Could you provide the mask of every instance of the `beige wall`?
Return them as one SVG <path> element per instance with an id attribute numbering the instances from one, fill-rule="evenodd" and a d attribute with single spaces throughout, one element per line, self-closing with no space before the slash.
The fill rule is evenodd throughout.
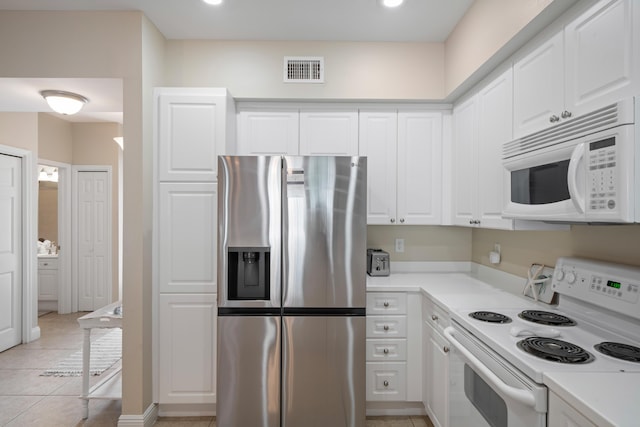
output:
<path id="1" fill-rule="evenodd" d="M 376 225 L 367 227 L 367 248 L 379 248 L 389 252 L 391 261 L 469 261 L 471 257 L 472 232 L 470 228 L 435 226 L 390 226 Z M 400 253 L 395 252 L 395 238 L 405 238 L 405 253 Z"/>
<path id="2" fill-rule="evenodd" d="M 16 147 L 33 152 L 36 159 L 38 155 L 38 117 L 37 113 L 14 113 L 0 112 L 0 145 Z"/>
<path id="3" fill-rule="evenodd" d="M 118 251 L 119 234 L 118 229 L 118 206 L 119 146 L 114 142 L 113 138 L 121 135 L 121 126 L 117 123 L 73 123 L 71 127 L 72 131 L 72 165 L 106 165 L 112 167 L 112 192 L 111 196 L 112 208 L 111 216 L 112 220 L 112 300 L 120 300 L 118 277 L 119 266 Z"/>
<path id="4" fill-rule="evenodd" d="M 72 123 L 58 118 L 49 113 L 38 113 L 39 158 L 64 163 L 71 164 L 73 159 L 72 132 Z"/>
<path id="5" fill-rule="evenodd" d="M 496 53 L 537 16 L 554 0 L 476 0 L 449 36 L 445 43 L 445 94 L 450 94 Z"/>
<path id="6" fill-rule="evenodd" d="M 190 41 L 172 40 L 167 43 L 166 57 L 167 71 L 167 86 L 203 86 L 226 87 L 235 98 L 298 99 L 305 98 L 318 99 L 352 99 L 409 100 L 442 99 L 444 95 L 444 45 L 440 43 L 373 43 L 315 42 L 220 41 Z M 303 84 L 283 83 L 283 56 L 323 56 L 325 60 L 325 84 Z"/>
<path id="7" fill-rule="evenodd" d="M 634 225 L 608 225 L 604 226 L 582 225 L 571 226 L 570 231 L 504 231 L 473 229 L 473 238 L 472 261 L 520 276 L 525 277 L 528 267 L 533 263 L 542 263 L 553 266 L 559 256 L 577 256 L 633 265 L 640 266 L 640 224 Z M 488 261 L 489 251 L 493 249 L 495 243 L 501 244 L 502 262 L 498 266 L 491 265 Z"/>
<path id="8" fill-rule="evenodd" d="M 148 122 L 143 122 L 143 87 L 154 83 L 144 81 L 142 74 L 142 30 L 144 18 L 140 12 L 49 12 L 0 11 L 0 58 L 0 77 L 67 78 L 122 78 L 124 95 L 124 138 L 127 145 L 124 156 L 124 242 L 123 291 L 127 314 L 124 318 L 123 397 L 122 408 L 123 414 L 141 415 L 152 402 L 150 369 L 152 352 L 149 344 L 151 332 L 151 300 L 143 298 L 151 289 L 151 266 L 144 262 L 144 246 L 150 247 L 150 212 L 143 212 L 150 207 L 142 204 L 144 180 L 151 181 L 150 171 L 143 168 L 143 145 L 149 141 L 153 130 Z M 37 135 L 32 146 L 37 159 Z M 31 131 L 37 133 L 35 113 Z"/>

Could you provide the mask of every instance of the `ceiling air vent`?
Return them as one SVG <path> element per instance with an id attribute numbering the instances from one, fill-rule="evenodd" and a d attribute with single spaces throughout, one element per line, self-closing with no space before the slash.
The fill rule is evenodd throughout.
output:
<path id="1" fill-rule="evenodd" d="M 324 57 L 284 57 L 284 83 L 324 83 Z"/>

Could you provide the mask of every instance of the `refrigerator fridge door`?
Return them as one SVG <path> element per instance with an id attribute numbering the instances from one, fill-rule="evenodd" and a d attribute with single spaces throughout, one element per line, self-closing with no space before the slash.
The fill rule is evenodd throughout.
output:
<path id="1" fill-rule="evenodd" d="M 218 385 L 216 426 L 223 427 L 251 426 L 256 427 L 280 427 L 280 385 L 281 363 L 280 359 L 281 337 L 281 318 L 277 316 L 223 316 L 218 319 L 219 330 L 218 339 L 218 362 L 217 379 Z M 225 337 L 224 342 L 220 342 L 221 337 Z"/>
<path id="2" fill-rule="evenodd" d="M 230 156 L 219 156 L 218 161 L 219 180 L 218 227 L 218 285 L 219 307 L 231 308 L 235 307 L 258 308 L 280 307 L 281 301 L 280 283 L 281 279 L 281 217 L 282 157 Z"/>
<path id="3" fill-rule="evenodd" d="M 365 317 L 336 317 L 288 316 L 283 318 L 282 427 L 365 427 L 365 416 Z"/>
<path id="4" fill-rule="evenodd" d="M 308 307 L 331 308 L 364 307 L 366 298 L 366 157 L 318 157 L 285 157 L 285 182 L 283 196 L 283 307 L 297 308 Z"/>

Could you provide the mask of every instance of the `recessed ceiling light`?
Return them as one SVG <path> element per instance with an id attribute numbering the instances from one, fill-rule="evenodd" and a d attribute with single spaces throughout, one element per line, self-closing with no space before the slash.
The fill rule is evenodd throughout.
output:
<path id="1" fill-rule="evenodd" d="M 387 7 L 392 8 L 399 6 L 403 3 L 404 0 L 382 0 L 382 4 Z"/>
<path id="2" fill-rule="evenodd" d="M 222 0 L 203 0 L 206 4 L 213 5 L 220 5 L 222 2 Z"/>

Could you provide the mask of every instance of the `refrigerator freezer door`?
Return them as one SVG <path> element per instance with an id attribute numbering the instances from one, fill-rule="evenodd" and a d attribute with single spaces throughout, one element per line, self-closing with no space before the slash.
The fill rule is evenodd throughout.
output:
<path id="1" fill-rule="evenodd" d="M 283 317 L 282 427 L 365 427 L 365 317 L 322 317 L 300 316 L 300 317 Z"/>
<path id="2" fill-rule="evenodd" d="M 218 285 L 219 307 L 280 307 L 281 303 L 281 251 L 282 157 L 248 156 L 218 156 L 219 181 L 218 226 Z"/>
<path id="3" fill-rule="evenodd" d="M 285 157 L 285 182 L 283 194 L 283 307 L 305 307 L 328 308 L 365 307 L 366 267 L 366 158 L 360 157 Z"/>
<path id="4" fill-rule="evenodd" d="M 280 328 L 281 318 L 276 316 L 271 317 L 255 316 L 220 316 L 218 320 L 217 408 L 216 423 L 217 427 L 236 427 L 241 426 L 264 427 L 280 427 L 280 379 L 281 369 L 280 362 L 281 332 Z"/>

